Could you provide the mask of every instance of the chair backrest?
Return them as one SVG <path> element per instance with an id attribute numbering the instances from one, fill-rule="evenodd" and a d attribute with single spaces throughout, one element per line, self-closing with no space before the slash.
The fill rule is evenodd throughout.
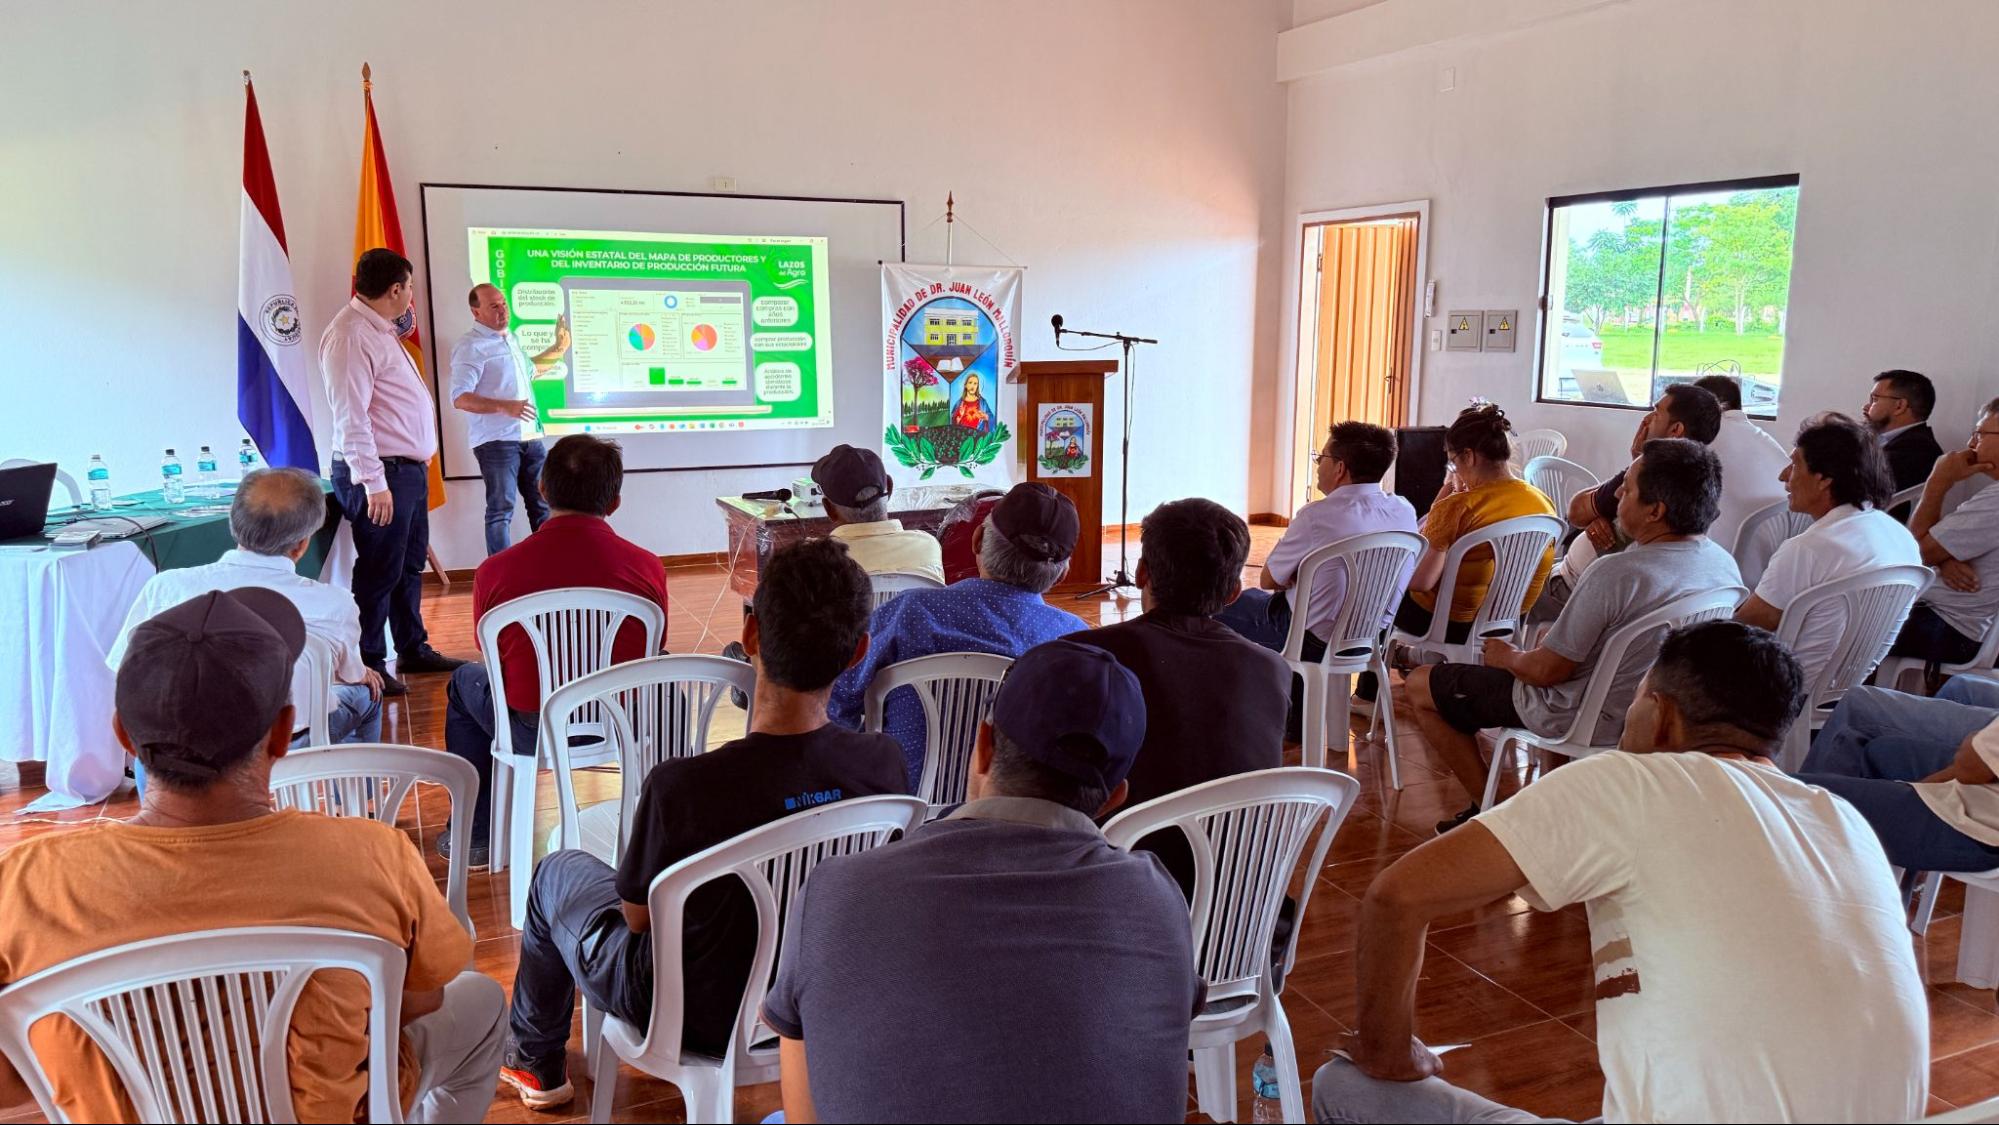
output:
<path id="1" fill-rule="evenodd" d="M 756 949 L 723 1064 L 723 1089 L 735 1085 L 735 1072 L 746 1063 L 767 1071 L 775 1067 L 775 1047 L 757 1048 L 761 1008 L 780 956 L 784 935 L 792 928 L 794 904 L 812 871 L 825 859 L 868 851 L 920 826 L 927 812 L 922 802 L 907 796 L 873 796 L 847 799 L 782 818 L 679 861 L 655 876 L 648 893 L 655 972 L 655 999 L 641 1052 L 677 1063 L 681 1054 L 684 1023 L 683 947 L 685 905 L 702 885 L 733 876 L 746 888 L 757 912 Z"/>
<path id="2" fill-rule="evenodd" d="M 1731 616 L 1750 592 L 1741 586 L 1727 586 L 1682 596 L 1617 628 L 1607 637 L 1567 732 L 1559 741 L 1595 747 L 1602 708 L 1624 662 L 1636 649 L 1655 654 L 1666 630 Z"/>
<path id="3" fill-rule="evenodd" d="M 1525 516 L 1499 521 L 1461 536 L 1448 550 L 1437 590 L 1437 607 L 1425 642 L 1443 645 L 1451 621 L 1449 611 L 1462 562 L 1470 552 L 1483 546 L 1494 555 L 1494 574 L 1472 624 L 1467 642 L 1476 647 L 1487 637 L 1516 635 L 1527 607 L 1522 604 L 1544 557 L 1559 539 L 1566 525 L 1553 516 Z"/>
<path id="4" fill-rule="evenodd" d="M 1818 609 L 1838 605 L 1843 619 L 1838 642 L 1822 666 L 1805 668 L 1807 717 L 1813 707 L 1838 700 L 1848 689 L 1865 681 L 1888 652 L 1914 602 L 1934 579 L 1933 571 L 1922 565 L 1899 565 L 1874 568 L 1808 588 L 1797 595 L 1784 611 L 1776 631 L 1778 639 L 1795 649 L 1809 617 Z"/>
<path id="5" fill-rule="evenodd" d="M 1521 432 L 1515 438 L 1516 457 L 1523 463 L 1528 463 L 1539 457 L 1546 456 L 1558 457 L 1566 451 L 1567 441 L 1566 435 L 1554 429 L 1541 428 Z"/>
<path id="6" fill-rule="evenodd" d="M 495 749 L 503 753 L 514 753 L 499 642 L 502 631 L 511 626 L 521 628 L 530 640 L 536 660 L 540 699 L 545 704 L 555 690 L 574 680 L 611 665 L 616 638 L 628 618 L 640 622 L 644 631 L 643 653 L 657 653 L 665 627 L 665 609 L 649 599 L 627 592 L 588 587 L 573 587 L 540 592 L 507 601 L 486 611 L 476 629 L 482 659 L 491 679 L 496 718 L 494 726 Z"/>
<path id="7" fill-rule="evenodd" d="M 1999 1098 L 1993 1098 L 1922 1119 L 1930 1123 L 1949 1123 L 1949 1125 L 1984 1125 L 1984 1123 L 1999 1123 Z"/>
<path id="8" fill-rule="evenodd" d="M 103 1053 L 143 1122 L 296 1122 L 291 1096 L 288 1038 L 295 1005 L 313 973 L 336 968 L 361 974 L 369 988 L 368 1116 L 371 1121 L 401 1122 L 398 1083 L 399 1016 L 406 957 L 403 950 L 380 937 L 347 931 L 305 927 L 248 927 L 203 931 L 144 940 L 92 953 L 44 970 L 0 989 L 0 1050 L 21 1074 L 49 1121 L 68 1121 L 53 1102 L 51 1083 L 29 1047 L 28 1028 L 40 1019 L 57 1014 L 73 1022 Z"/>
<path id="9" fill-rule="evenodd" d="M 330 721 L 334 676 L 337 654 L 332 642 L 321 636 L 308 633 L 305 645 L 294 667 L 292 701 L 309 728 L 308 745 L 325 746 L 332 744 Z"/>
<path id="10" fill-rule="evenodd" d="M 1734 553 L 1743 582 L 1753 588 L 1758 581 L 1778 547 L 1811 526 L 1813 519 L 1809 514 L 1790 510 L 1788 500 L 1778 500 L 1745 516 L 1734 539 Z"/>
<path id="11" fill-rule="evenodd" d="M 445 891 L 446 902 L 470 935 L 477 936 L 468 911 L 468 881 L 472 814 L 479 791 L 478 770 L 469 762 L 445 752 L 408 745 L 380 743 L 360 743 L 295 751 L 276 762 L 269 783 L 279 809 L 293 808 L 338 817 L 368 817 L 394 827 L 417 782 L 442 786 L 449 796 L 451 857 L 448 864 Z"/>
<path id="12" fill-rule="evenodd" d="M 1545 494 L 1553 504 L 1558 515 L 1565 518 L 1570 502 L 1578 492 L 1596 487 L 1601 483 L 1598 477 L 1584 466 L 1557 456 L 1537 456 L 1525 464 L 1524 479 Z"/>
<path id="13" fill-rule="evenodd" d="M 1426 541 L 1412 532 L 1388 531 L 1353 536 L 1332 542 L 1309 553 L 1299 564 L 1292 593 L 1293 611 L 1283 656 L 1292 661 L 1301 660 L 1304 637 L 1309 626 L 1327 644 L 1323 662 L 1329 667 L 1364 667 L 1381 636 L 1384 623 L 1393 612 Z M 1345 568 L 1346 590 L 1334 620 L 1323 624 L 1311 621 L 1309 610 L 1316 587 L 1333 576 L 1335 565 Z"/>
<path id="14" fill-rule="evenodd" d="M 616 858 L 621 858 L 646 775 L 662 761 L 705 753 L 716 707 L 732 691 L 742 691 L 754 706 L 755 672 L 750 664 L 714 655 L 664 655 L 618 664 L 572 681 L 548 696 L 540 715 L 540 742 L 552 755 L 559 797 L 562 848 L 579 847 L 578 815 L 571 761 L 571 739 L 587 714 L 592 732 L 601 734 L 620 763 L 622 787 Z"/>
<path id="15" fill-rule="evenodd" d="M 1920 499 L 1925 487 L 1923 482 L 1895 492 L 1883 510 L 1893 514 L 1899 509 L 1907 509 L 1897 518 L 1905 522 L 1916 504 Z"/>
<path id="16" fill-rule="evenodd" d="M 903 593 L 913 590 L 941 588 L 944 584 L 924 573 L 893 571 L 877 573 L 870 576 L 873 592 L 873 606 L 878 608 Z"/>
<path id="17" fill-rule="evenodd" d="M 1001 681 L 1013 662 L 1011 657 L 979 653 L 945 653 L 903 661 L 881 668 L 867 688 L 864 700 L 864 730 L 882 731 L 887 696 L 898 688 L 912 688 L 921 704 L 926 724 L 925 760 L 915 795 L 933 807 L 961 803 L 966 797 L 972 752 L 980 724 L 988 718 Z"/>
<path id="18" fill-rule="evenodd" d="M 1331 842 L 1359 794 L 1358 780 L 1333 770 L 1309 767 L 1283 767 L 1229 776 L 1186 789 L 1125 810 L 1104 826 L 1105 837 L 1115 846 L 1128 849 L 1153 832 L 1177 827 L 1190 844 L 1195 865 L 1190 905 L 1197 968 L 1208 984 L 1208 1002 L 1257 993 L 1269 985 L 1273 934 L 1286 893 L 1308 844 L 1313 848 L 1296 904 L 1296 919 L 1283 960 L 1289 972 L 1313 885 Z M 1314 828 L 1324 822 L 1313 841 Z"/>
<path id="19" fill-rule="evenodd" d="M 69 497 L 71 506 L 80 506 L 83 502 L 83 494 L 74 476 L 58 468 L 54 475 L 54 484 L 65 489 Z M 0 462 L 0 469 L 32 466 L 47 463 L 25 458 L 12 458 Z"/>

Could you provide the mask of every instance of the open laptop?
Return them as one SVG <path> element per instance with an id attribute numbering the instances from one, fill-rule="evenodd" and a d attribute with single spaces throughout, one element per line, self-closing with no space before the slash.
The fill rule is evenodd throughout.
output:
<path id="1" fill-rule="evenodd" d="M 41 535 L 44 527 L 58 466 L 52 462 L 0 468 L 0 541 Z"/>

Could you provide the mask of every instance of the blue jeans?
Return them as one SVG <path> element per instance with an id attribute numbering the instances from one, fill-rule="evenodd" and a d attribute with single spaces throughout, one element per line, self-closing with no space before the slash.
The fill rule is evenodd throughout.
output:
<path id="1" fill-rule="evenodd" d="M 1293 617 L 1287 592 L 1254 589 L 1243 591 L 1237 599 L 1214 616 L 1214 620 L 1221 622 L 1243 637 L 1271 651 L 1281 653 L 1287 640 Z M 1320 659 L 1325 653 L 1325 643 L 1308 631 L 1303 641 L 1301 656 L 1308 663 Z"/>
<path id="2" fill-rule="evenodd" d="M 496 440 L 476 446 L 473 451 L 480 466 L 486 493 L 484 523 L 488 556 L 506 549 L 511 543 L 511 524 L 517 499 L 524 501 L 531 531 L 538 530 L 551 512 L 539 489 L 539 481 L 546 453 L 542 439 L 521 441 Z"/>
<path id="3" fill-rule="evenodd" d="M 1999 683 L 1960 676 L 1947 683 L 1934 699 L 1876 687 L 1855 687 L 1844 696 L 1815 738 L 1800 773 L 1866 777 L 1903 777 L 1889 763 L 1871 761 L 1879 755 L 1872 743 L 1890 736 L 1925 745 L 1946 747 L 1952 753 L 1968 735 L 1999 718 Z"/>
<path id="4" fill-rule="evenodd" d="M 392 628 L 399 654 L 415 652 L 428 642 L 421 611 L 422 573 L 428 559 L 428 465 L 410 458 L 390 457 L 383 460 L 386 487 L 393 500 L 393 516 L 387 525 L 376 525 L 367 516 L 367 489 L 354 479 L 344 459 L 333 460 L 332 479 L 338 501 L 351 528 L 356 554 L 351 588 L 359 611 L 361 632 L 360 648 L 364 662 L 378 669 L 385 663 L 387 652 L 384 624 Z"/>
<path id="5" fill-rule="evenodd" d="M 1936 744 L 1891 736 L 1874 742 L 1883 760 L 1914 776 L 1902 780 L 1803 773 L 1798 779 L 1827 789 L 1852 804 L 1875 831 L 1891 864 L 1908 871 L 1937 872 L 1981 872 L 1999 868 L 1999 849 L 1967 836 L 1937 816 L 1908 782 L 1946 768 L 1954 755 L 1955 747 L 1940 751 Z"/>
<path id="6" fill-rule="evenodd" d="M 482 663 L 465 664 L 454 671 L 447 686 L 447 712 L 445 718 L 445 750 L 473 765 L 479 776 L 479 790 L 473 803 L 471 837 L 475 845 L 485 845 L 489 842 L 495 711 L 490 675 Z M 534 784 L 539 715 L 509 709 L 513 749 L 529 785 Z"/>

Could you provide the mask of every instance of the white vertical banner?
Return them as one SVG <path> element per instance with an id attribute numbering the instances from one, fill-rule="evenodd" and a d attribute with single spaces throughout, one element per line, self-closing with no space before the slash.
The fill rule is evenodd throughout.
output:
<path id="1" fill-rule="evenodd" d="M 1014 268 L 884 263 L 882 267 L 884 415 L 883 458 L 899 485 L 930 481 L 943 470 L 956 470 L 949 476 L 1003 487 L 1011 484 L 1013 389 L 1008 382 L 1019 362 L 1016 339 L 1022 270 Z"/>

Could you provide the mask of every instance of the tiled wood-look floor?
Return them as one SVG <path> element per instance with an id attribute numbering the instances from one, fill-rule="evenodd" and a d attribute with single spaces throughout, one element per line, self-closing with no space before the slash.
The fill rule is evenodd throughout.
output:
<path id="1" fill-rule="evenodd" d="M 1419 996 L 1418 1031 L 1428 1042 L 1470 1044 L 1447 1057 L 1447 1076 L 1494 1098 L 1544 1114 L 1583 1118 L 1599 1112 L 1602 1084 L 1595 1060 L 1587 923 L 1579 908 L 1543 915 L 1512 899 L 1445 920 L 1430 933 Z M 1435 821 L 1462 806 L 1463 796 L 1443 774 L 1406 716 L 1400 729 L 1404 790 L 1391 790 L 1378 766 L 1381 746 L 1358 741 L 1350 767 L 1365 787 L 1318 880 L 1302 930 L 1299 964 L 1284 993 L 1306 1081 L 1355 1018 L 1352 946 L 1360 897 L 1376 873 L 1429 835 Z M 1932 982 L 1933 1112 L 1999 1094 L 1999 1005 L 1992 994 L 1949 983 L 1957 949 L 1959 897 L 1951 892 L 1918 950 Z M 741 612 L 713 567 L 687 567 L 671 573 L 670 648 L 680 652 L 712 652 L 737 636 Z M 517 934 L 507 925 L 505 880 L 479 875 L 472 879 L 471 904 L 478 932 L 477 967 L 510 986 L 518 948 Z M 86 819 L 130 816 L 137 804 L 128 791 L 97 807 L 43 819 L 11 815 L 39 791 L 23 790 L 12 768 L 0 764 L 0 847 Z M 414 678 L 411 696 L 388 707 L 385 740 L 442 746 L 443 677 Z M 677 1121 L 685 1118 L 673 1088 L 627 1069 L 620 1074 L 615 1121 Z M 426 599 L 434 641 L 448 653 L 472 655 L 468 589 L 464 584 Z M 494 1103 L 488 1121 L 583 1121 L 590 1089 L 582 1070 L 580 1033 L 570 1050 L 579 1099 L 559 1113 L 533 1115 L 503 1093 Z M 428 848 L 443 824 L 442 797 L 428 793 L 407 823 Z M 739 1090 L 736 1119 L 753 1121 L 779 1106 L 775 1085 Z M 1104 600 L 1081 608 L 1092 623 L 1116 620 L 1138 609 Z M 1252 1043 L 1239 1053 L 1241 1120 L 1247 1120 Z M 615 776 L 592 778 L 582 789 L 601 798 L 615 795 Z M 1257 561 L 1276 537 L 1272 529 L 1257 529 Z M 546 783 L 540 796 L 545 820 L 554 798 Z M 0 1121 L 39 1120 L 36 1115 L 0 1113 Z M 717 725 L 740 730 L 740 712 Z"/>

